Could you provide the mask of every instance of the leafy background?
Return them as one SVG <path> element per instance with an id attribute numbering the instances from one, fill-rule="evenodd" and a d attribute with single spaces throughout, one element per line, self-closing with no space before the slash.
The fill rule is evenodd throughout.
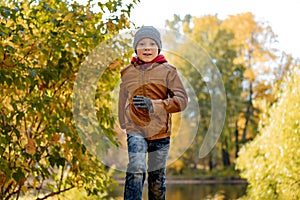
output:
<path id="1" fill-rule="evenodd" d="M 114 99 L 111 95 L 119 80 L 120 69 L 127 65 L 133 52 L 128 44 L 122 42 L 115 46 L 114 52 L 118 55 L 116 60 L 109 60 L 110 66 L 102 66 L 104 63 L 87 63 L 86 58 L 92 52 L 97 52 L 97 46 L 104 43 L 123 30 L 137 28 L 130 20 L 130 12 L 140 2 L 135 0 L 125 3 L 120 0 L 111 0 L 104 3 L 97 3 L 90 1 L 85 5 L 63 0 L 17 1 L 10 0 L 0 3 L 0 89 L 0 199 L 45 199 L 53 197 L 74 196 L 81 199 L 104 199 L 110 189 L 115 183 L 114 179 L 119 178 L 118 173 L 101 163 L 83 143 L 77 131 L 87 130 L 94 134 L 87 134 L 85 140 L 94 142 L 93 137 L 101 137 L 98 146 L 103 147 L 103 141 L 108 140 L 114 145 L 120 145 L 124 138 L 112 113 Z M 182 18 L 176 14 L 172 20 L 166 20 L 166 29 L 179 31 L 195 41 L 207 51 L 213 62 L 220 70 L 226 91 L 227 110 L 225 123 L 221 136 L 213 150 L 204 158 L 199 159 L 199 150 L 210 121 L 211 114 L 210 95 L 202 76 L 197 75 L 190 64 L 172 56 L 170 60 L 193 87 L 197 96 L 201 116 L 197 137 L 184 154 L 168 167 L 168 178 L 194 178 L 196 174 L 208 179 L 246 179 L 249 185 L 245 199 L 300 199 L 300 185 L 299 168 L 300 164 L 299 139 L 299 59 L 273 47 L 276 42 L 276 35 L 268 23 L 256 20 L 252 13 L 241 13 L 222 20 L 215 16 L 210 15 L 199 17 L 187 15 Z M 98 128 L 91 124 L 89 111 L 81 113 L 79 121 L 87 124 L 77 127 L 74 117 L 72 99 L 78 94 L 73 92 L 73 87 L 81 87 L 75 81 L 82 66 L 104 69 L 100 80 L 89 79 L 83 81 L 98 82 L 96 87 L 82 87 L 85 92 L 95 92 L 95 99 L 86 99 L 93 102 Z M 174 130 L 179 130 L 178 124 L 188 127 L 192 119 L 187 116 L 174 116 Z M 178 46 L 174 44 L 176 51 L 182 52 L 182 56 L 197 60 L 189 50 L 189 43 Z M 78 107 L 83 106 L 84 98 L 79 101 Z M 163 38 L 171 41 L 175 38 Z"/>

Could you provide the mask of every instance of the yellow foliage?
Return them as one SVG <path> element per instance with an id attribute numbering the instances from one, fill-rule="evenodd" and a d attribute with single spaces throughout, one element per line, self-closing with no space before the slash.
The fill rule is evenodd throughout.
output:
<path id="1" fill-rule="evenodd" d="M 34 139 L 30 138 L 28 138 L 27 143 L 25 146 L 26 150 L 28 154 L 35 154 L 36 150 L 36 143 Z"/>
<path id="2" fill-rule="evenodd" d="M 255 73 L 254 73 L 252 68 L 247 68 L 244 72 L 244 77 L 248 80 L 252 82 L 254 81 L 256 77 Z"/>
<path id="3" fill-rule="evenodd" d="M 246 120 L 246 119 L 243 113 L 240 113 L 239 116 L 238 120 L 238 124 L 237 124 L 239 129 L 244 129 L 245 128 Z"/>
<path id="4" fill-rule="evenodd" d="M 1 4 L 0 28 L 1 32 L 0 53 L 0 93 L 0 126 L 1 150 L 0 163 L 0 199 L 10 199 L 20 192 L 29 193 L 33 190 L 38 193 L 47 188 L 48 192 L 61 191 L 61 189 L 80 185 L 84 187 L 88 193 L 94 193 L 100 196 L 111 183 L 110 176 L 102 163 L 95 159 L 82 143 L 79 137 L 72 111 L 72 100 L 74 93 L 75 78 L 77 78 L 82 63 L 93 49 L 106 39 L 125 28 L 129 28 L 128 18 L 135 1 L 130 1 L 125 4 L 119 0 L 85 6 L 74 2 L 57 0 L 21 1 L 8 0 Z M 101 101 L 96 110 L 102 109 L 104 113 L 100 113 L 97 126 L 106 125 L 105 134 L 110 137 L 114 136 L 113 127 L 114 119 L 109 114 L 108 102 L 110 98 L 97 89 L 96 93 Z M 116 80 L 115 75 L 119 71 L 115 70 L 109 74 L 103 74 L 105 86 L 100 89 L 109 91 Z M 103 13 L 107 8 L 113 16 L 105 19 Z M 102 10 L 96 12 L 91 11 L 101 4 Z M 89 112 L 86 116 L 80 115 L 84 120 L 89 121 Z M 87 122 L 88 129 L 97 128 Z M 60 180 L 58 186 L 53 180 Z M 121 53 L 116 48 L 115 52 Z M 125 45 L 119 48 L 125 49 Z M 37 196 L 29 199 L 37 199 Z"/>
<path id="5" fill-rule="evenodd" d="M 241 44 L 247 46 L 247 41 L 251 40 L 251 33 L 256 32 L 257 23 L 256 22 L 254 19 L 254 15 L 250 12 L 246 12 L 248 13 L 243 13 L 235 15 L 233 15 L 225 19 L 222 24 L 221 27 L 234 33 L 235 37 L 234 38 L 236 44 Z"/>
<path id="6" fill-rule="evenodd" d="M 193 30 L 194 34 L 195 34 L 193 39 L 197 41 L 198 39 L 198 34 L 196 33 L 206 33 L 207 35 L 207 41 L 212 42 L 215 38 L 218 32 L 219 28 L 219 20 L 217 17 L 210 15 L 208 15 L 200 18 L 194 17 L 193 20 L 194 28 Z"/>
<path id="7" fill-rule="evenodd" d="M 54 133 L 51 139 L 51 140 L 54 144 L 58 142 L 61 136 L 61 134 L 60 133 L 56 133 L 55 135 Z"/>
<path id="8" fill-rule="evenodd" d="M 182 173 L 183 168 L 184 170 L 185 165 L 183 161 L 179 159 L 177 159 L 177 160 L 173 162 L 173 163 L 168 166 L 168 167 L 169 170 L 173 170 L 177 173 Z"/>
<path id="9" fill-rule="evenodd" d="M 75 14 L 71 12 L 67 14 L 63 19 L 63 21 L 67 21 L 71 19 L 74 15 Z"/>
<path id="10" fill-rule="evenodd" d="M 286 199 L 295 200 L 300 198 L 299 182 L 300 178 L 300 153 L 299 149 L 300 139 L 300 122 L 299 124 L 300 114 L 299 110 L 300 104 L 300 72 L 299 68 L 295 68 L 289 77 L 287 77 L 281 86 L 283 89 L 279 95 L 279 100 L 270 108 L 266 111 L 266 115 L 270 117 L 266 119 L 265 126 L 261 126 L 260 131 L 260 135 L 256 137 L 253 141 L 245 146 L 240 152 L 237 161 L 237 169 L 241 170 L 242 176 L 248 180 L 249 186 L 248 195 L 249 199 Z"/>

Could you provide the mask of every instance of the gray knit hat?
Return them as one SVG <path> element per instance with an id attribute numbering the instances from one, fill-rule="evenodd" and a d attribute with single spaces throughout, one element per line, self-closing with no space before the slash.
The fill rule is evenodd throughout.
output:
<path id="1" fill-rule="evenodd" d="M 137 45 L 139 41 L 145 38 L 149 38 L 154 40 L 156 43 L 160 51 L 162 47 L 161 36 L 158 30 L 152 26 L 143 26 L 135 33 L 133 45 L 134 50 L 136 50 Z"/>

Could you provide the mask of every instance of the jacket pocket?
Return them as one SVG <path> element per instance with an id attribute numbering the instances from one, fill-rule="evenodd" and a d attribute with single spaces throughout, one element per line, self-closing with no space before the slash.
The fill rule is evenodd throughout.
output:
<path id="1" fill-rule="evenodd" d="M 163 105 L 161 100 L 156 100 L 152 101 L 154 109 L 154 113 L 150 113 L 150 122 L 148 126 L 144 127 L 146 137 L 150 137 L 158 134 L 167 132 L 168 128 L 168 115 Z"/>

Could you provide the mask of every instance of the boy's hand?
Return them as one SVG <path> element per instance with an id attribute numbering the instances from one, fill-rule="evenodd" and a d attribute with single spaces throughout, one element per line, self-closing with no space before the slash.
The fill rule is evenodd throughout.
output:
<path id="1" fill-rule="evenodd" d="M 152 99 L 150 99 L 146 97 L 137 95 L 138 96 L 134 96 L 133 98 L 133 102 L 136 107 L 140 109 L 145 109 L 152 113 L 154 112 L 153 107 L 151 100 Z"/>

